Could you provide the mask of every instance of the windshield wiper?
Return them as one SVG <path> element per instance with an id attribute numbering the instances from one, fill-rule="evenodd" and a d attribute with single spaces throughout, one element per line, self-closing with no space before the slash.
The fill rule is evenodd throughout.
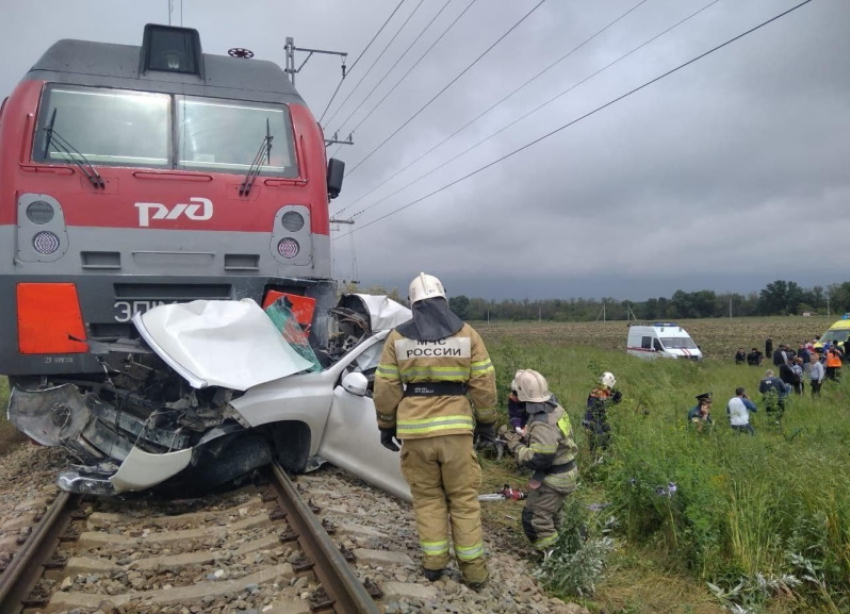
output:
<path id="1" fill-rule="evenodd" d="M 250 192 L 259 173 L 264 159 L 265 159 L 270 166 L 271 161 L 270 157 L 271 153 L 273 137 L 270 132 L 270 125 L 268 117 L 266 120 L 266 134 L 263 138 L 261 145 L 241 185 L 239 191 L 239 196 L 247 196 Z"/>
<path id="2" fill-rule="evenodd" d="M 51 144 L 55 145 L 60 153 L 68 160 L 77 166 L 97 190 L 97 188 L 105 189 L 105 182 L 94 167 L 83 154 L 54 129 L 55 120 L 58 109 L 54 109 L 49 124 L 44 129 L 46 135 L 46 140 L 43 154 L 44 160 L 49 160 L 49 148 Z"/>

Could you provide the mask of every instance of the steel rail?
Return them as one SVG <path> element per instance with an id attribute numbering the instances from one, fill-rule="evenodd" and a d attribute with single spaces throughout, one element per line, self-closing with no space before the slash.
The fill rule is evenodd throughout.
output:
<path id="1" fill-rule="evenodd" d="M 291 528 L 298 536 L 298 540 L 305 554 L 315 564 L 313 569 L 327 594 L 333 601 L 334 611 L 338 614 L 380 614 L 380 611 L 343 556 L 308 506 L 304 503 L 285 471 L 275 462 L 272 466 L 277 492 L 277 498 Z"/>
<path id="2" fill-rule="evenodd" d="M 73 495 L 64 491 L 59 493 L 27 540 L 15 554 L 10 564 L 0 576 L 0 614 L 19 614 L 23 609 L 23 601 L 30 593 L 44 572 L 43 564 L 55 550 L 61 536 L 66 530 L 71 520 L 70 513 L 70 503 L 77 498 Z"/>

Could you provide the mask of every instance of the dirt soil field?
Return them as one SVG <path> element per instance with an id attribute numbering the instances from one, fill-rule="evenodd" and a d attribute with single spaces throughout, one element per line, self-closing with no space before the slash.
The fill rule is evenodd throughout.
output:
<path id="1" fill-rule="evenodd" d="M 773 338 L 774 348 L 780 343 L 786 343 L 796 348 L 800 341 L 808 340 L 821 335 L 837 320 L 837 316 L 821 316 L 809 317 L 790 316 L 784 317 L 738 318 L 679 320 L 675 322 L 688 331 L 707 359 L 731 359 L 739 346 L 748 351 L 755 346 L 763 352 L 766 338 Z M 585 345 L 602 349 L 625 350 L 628 324 L 624 321 L 564 323 L 545 323 L 476 322 L 471 324 L 488 340 L 500 341 L 510 339 L 516 342 L 526 342 L 561 345 Z"/>

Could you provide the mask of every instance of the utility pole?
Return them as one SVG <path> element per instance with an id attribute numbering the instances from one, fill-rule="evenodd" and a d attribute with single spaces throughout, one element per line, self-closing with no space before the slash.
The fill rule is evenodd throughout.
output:
<path id="1" fill-rule="evenodd" d="M 827 296 L 827 314 L 829 317 L 830 313 L 830 298 L 828 294 Z"/>

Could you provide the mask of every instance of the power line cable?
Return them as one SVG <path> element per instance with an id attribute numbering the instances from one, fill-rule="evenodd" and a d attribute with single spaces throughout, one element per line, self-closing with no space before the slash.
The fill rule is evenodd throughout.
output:
<path id="1" fill-rule="evenodd" d="M 812 1 L 804 0 L 779 14 L 712 48 L 611 100 L 539 137 L 483 166 L 459 178 L 374 220 L 335 239 L 341 238 L 370 226 L 431 197 L 494 166 L 507 159 L 537 144 L 595 114 L 696 62 L 793 12 Z"/>
<path id="2" fill-rule="evenodd" d="M 364 81 L 370 73 L 409 22 L 421 7 L 425 0 L 420 0 L 416 6 L 375 59 L 367 70 L 354 86 L 333 114 L 329 118 L 327 123 L 330 124 L 336 116 Z"/>
<path id="3" fill-rule="evenodd" d="M 354 132 L 368 119 L 395 90 L 408 77 L 413 73 L 415 69 L 442 39 L 458 22 L 469 9 L 475 4 L 477 0 L 471 0 L 467 6 L 454 19 L 433 43 L 428 48 L 401 78 L 378 102 L 360 121 L 351 131 Z"/>
<path id="4" fill-rule="evenodd" d="M 446 91 L 478 63 L 482 59 L 518 27 L 539 8 L 548 0 L 540 0 L 537 4 L 504 33 L 470 64 L 465 68 L 437 93 L 380 144 L 359 161 L 351 170 L 345 173 L 346 176 L 352 174 L 388 142 L 426 109 Z"/>
<path id="5" fill-rule="evenodd" d="M 384 75 L 350 115 L 346 118 L 340 126 L 337 131 L 342 130 L 342 128 L 361 107 L 371 95 L 406 55 L 448 6 L 453 0 L 447 0 L 442 7 L 405 51 L 391 68 Z M 450 25 L 402 77 L 385 95 L 372 110 L 351 132 L 353 134 L 372 113 L 413 70 L 436 44 L 451 28 L 476 0 L 472 0 L 465 10 L 460 13 Z M 339 144 L 330 157 L 335 156 L 343 146 Z"/>
<path id="6" fill-rule="evenodd" d="M 346 75 L 350 73 L 355 67 L 363 56 L 375 41 L 396 13 L 407 0 L 401 0 L 370 41 L 348 69 L 344 71 L 343 75 L 337 87 L 327 105 L 319 121 L 321 124 L 321 122 L 338 92 Z"/>
<path id="7" fill-rule="evenodd" d="M 437 13 L 431 19 L 428 23 L 399 57 L 396 61 L 384 74 L 358 105 L 339 126 L 338 130 L 342 130 L 343 127 L 371 96 L 379 86 L 383 83 L 386 78 L 407 55 L 413 47 L 442 13 L 448 6 L 452 0 L 447 0 Z M 329 123 L 334 118 L 330 117 Z"/>
<path id="8" fill-rule="evenodd" d="M 568 58 L 574 53 L 602 34 L 649 0 L 640 0 L 636 5 L 609 23 L 601 29 L 542 70 L 509 93 L 504 97 L 422 154 L 392 175 L 338 211 L 337 215 L 350 207 L 371 194 L 418 162 L 474 123 L 499 106 L 554 67 Z M 371 208 L 375 203 L 366 208 Z M 390 196 L 398 193 L 394 192 Z M 390 197 L 386 196 L 383 200 Z"/>
<path id="9" fill-rule="evenodd" d="M 352 218 L 358 217 L 366 211 L 415 184 L 426 177 L 441 169 L 475 149 L 490 139 L 515 126 L 523 120 L 584 84 L 623 60 L 709 8 L 721 0 L 713 0 L 706 5 L 609 63 L 568 88 L 515 119 L 448 160 L 426 172 L 397 190 L 360 210 L 352 215 Z"/>

